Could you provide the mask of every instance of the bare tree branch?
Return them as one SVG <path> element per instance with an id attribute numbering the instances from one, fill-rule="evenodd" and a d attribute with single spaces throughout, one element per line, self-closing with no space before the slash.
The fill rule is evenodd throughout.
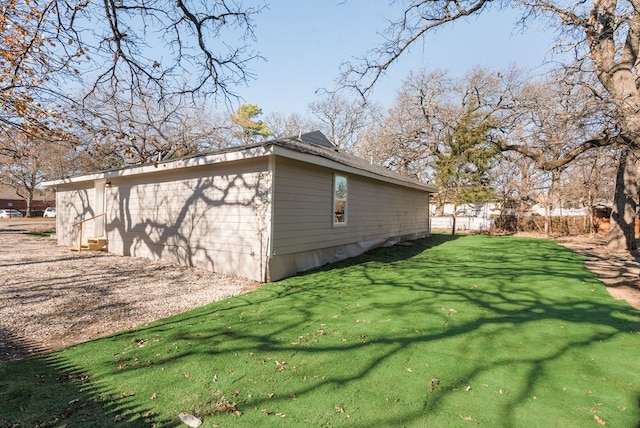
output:
<path id="1" fill-rule="evenodd" d="M 359 59 L 359 63 L 346 62 L 342 64 L 339 82 L 342 87 L 349 88 L 356 91 L 361 97 L 365 98 L 389 67 L 408 51 L 413 44 L 428 33 L 455 20 L 478 13 L 490 5 L 495 3 L 491 0 L 423 0 L 411 2 L 407 5 L 401 18 L 395 21 L 391 21 L 386 33 L 385 41 L 380 47 L 372 49 Z"/>

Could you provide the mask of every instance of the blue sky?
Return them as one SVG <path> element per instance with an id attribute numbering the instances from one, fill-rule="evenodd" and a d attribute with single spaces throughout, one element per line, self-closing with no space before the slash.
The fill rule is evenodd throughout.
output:
<path id="1" fill-rule="evenodd" d="M 275 112 L 286 114 L 294 113 L 307 114 L 309 104 L 317 99 L 316 90 L 320 88 L 332 88 L 339 73 L 340 64 L 355 57 L 359 57 L 383 40 L 379 34 L 386 26 L 385 19 L 397 19 L 403 6 L 397 2 L 392 6 L 385 0 L 271 0 L 269 7 L 256 17 L 257 50 L 266 58 L 266 62 L 252 63 L 251 70 L 258 76 L 245 87 L 237 88 L 245 102 L 256 104 L 267 114 Z M 543 30 L 542 25 L 533 25 L 524 34 L 515 28 L 518 12 L 491 10 L 479 16 L 455 23 L 424 39 L 396 64 L 375 88 L 373 100 L 385 107 L 390 105 L 401 82 L 411 70 L 415 71 L 425 67 L 432 69 L 446 69 L 455 74 L 463 74 L 476 65 L 503 70 L 513 63 L 521 67 L 532 68 L 538 67 L 548 54 L 553 43 L 553 34 Z"/>

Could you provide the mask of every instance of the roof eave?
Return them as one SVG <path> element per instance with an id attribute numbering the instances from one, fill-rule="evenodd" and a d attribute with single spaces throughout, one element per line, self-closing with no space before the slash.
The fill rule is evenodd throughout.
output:
<path id="1" fill-rule="evenodd" d="M 41 184 L 45 187 L 53 187 L 58 185 L 76 183 L 105 179 L 109 179 L 132 176 L 156 172 L 161 172 L 214 164 L 261 157 L 271 155 L 271 145 L 265 145 L 261 146 L 252 146 L 222 153 L 195 156 L 153 164 L 148 164 L 97 173 L 68 177 L 62 179 L 46 181 Z"/>
<path id="2" fill-rule="evenodd" d="M 44 181 L 41 185 L 45 187 L 54 187 L 59 185 L 134 176 L 148 173 L 168 171 L 240 160 L 257 158 L 272 155 L 276 155 L 320 166 L 393 184 L 433 193 L 437 192 L 437 188 L 404 178 L 396 178 L 380 174 L 360 168 L 342 163 L 336 160 L 317 154 L 303 152 L 278 144 L 276 140 L 266 143 L 232 149 L 223 152 L 193 156 L 175 160 L 171 160 L 159 163 L 134 166 L 115 170 L 69 177 L 57 180 Z"/>
<path id="3" fill-rule="evenodd" d="M 393 184 L 433 193 L 437 192 L 437 188 L 413 181 L 409 179 L 398 179 L 378 174 L 352 166 L 341 163 L 335 160 L 329 159 L 322 156 L 309 153 L 305 153 L 277 145 L 275 145 L 272 150 L 275 155 L 284 157 L 320 166 L 329 168 L 348 173 L 362 176 Z"/>

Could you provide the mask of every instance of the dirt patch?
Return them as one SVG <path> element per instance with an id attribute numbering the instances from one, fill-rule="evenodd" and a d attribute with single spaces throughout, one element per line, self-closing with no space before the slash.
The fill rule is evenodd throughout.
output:
<path id="1" fill-rule="evenodd" d="M 637 251 L 633 252 L 624 251 L 618 252 L 613 251 L 608 248 L 606 238 L 599 236 L 584 235 L 584 236 L 558 238 L 556 242 L 588 257 L 585 265 L 591 271 L 604 283 L 609 293 L 616 299 L 625 300 L 635 308 L 640 309 L 640 255 Z"/>
<path id="2" fill-rule="evenodd" d="M 16 359 L 41 351 L 58 349 L 146 323 L 254 289 L 260 284 L 241 277 L 218 274 L 201 269 L 184 267 L 165 262 L 132 257 L 123 257 L 101 252 L 72 253 L 66 248 L 57 246 L 54 239 L 24 233 L 51 230 L 51 225 L 12 224 L 2 223 L 0 229 L 0 331 L 0 363 Z"/>

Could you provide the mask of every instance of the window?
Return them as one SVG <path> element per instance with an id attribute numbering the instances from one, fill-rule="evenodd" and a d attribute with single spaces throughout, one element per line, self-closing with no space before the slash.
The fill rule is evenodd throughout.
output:
<path id="1" fill-rule="evenodd" d="M 333 212 L 334 210 L 333 219 L 333 225 L 346 225 L 347 221 L 347 177 L 335 174 L 334 177 Z"/>

